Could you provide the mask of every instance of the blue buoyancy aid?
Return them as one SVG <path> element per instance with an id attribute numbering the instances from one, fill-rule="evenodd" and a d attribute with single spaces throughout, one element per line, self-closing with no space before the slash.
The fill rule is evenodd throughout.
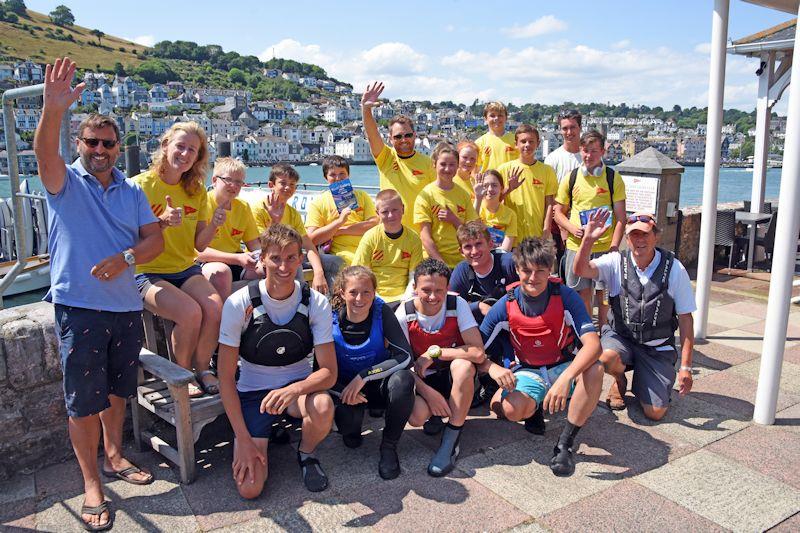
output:
<path id="1" fill-rule="evenodd" d="M 339 377 L 340 381 L 350 380 L 363 370 L 387 359 L 388 355 L 385 345 L 382 316 L 383 300 L 376 296 L 373 302 L 371 312 L 372 320 L 369 338 L 359 345 L 352 345 L 347 343 L 342 333 L 339 322 L 339 311 L 333 310 L 333 337 L 335 346 Z"/>

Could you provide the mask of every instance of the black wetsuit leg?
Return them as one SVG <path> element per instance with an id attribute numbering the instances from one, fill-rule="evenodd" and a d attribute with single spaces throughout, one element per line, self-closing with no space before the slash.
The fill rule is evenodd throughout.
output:
<path id="1" fill-rule="evenodd" d="M 382 380 L 380 391 L 386 405 L 385 426 L 383 440 L 394 444 L 398 441 L 409 418 L 414 405 L 414 377 L 411 371 L 407 369 L 402 369 Z"/>

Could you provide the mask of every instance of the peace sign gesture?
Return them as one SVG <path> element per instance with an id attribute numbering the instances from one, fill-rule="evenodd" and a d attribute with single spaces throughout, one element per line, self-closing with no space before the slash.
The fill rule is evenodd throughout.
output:
<path id="1" fill-rule="evenodd" d="M 85 83 L 82 82 L 73 88 L 71 86 L 77 64 L 67 57 L 62 58 L 58 58 L 53 65 L 48 64 L 45 69 L 44 106 L 63 112 L 79 98 L 85 87 Z"/>
<path id="2" fill-rule="evenodd" d="M 380 105 L 379 99 L 384 89 L 383 83 L 375 81 L 372 85 L 368 85 L 362 96 L 361 103 L 362 106 L 370 109 Z"/>

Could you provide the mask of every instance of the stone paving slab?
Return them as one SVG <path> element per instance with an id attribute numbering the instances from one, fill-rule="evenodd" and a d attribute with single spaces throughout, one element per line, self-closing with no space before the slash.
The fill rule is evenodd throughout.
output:
<path id="1" fill-rule="evenodd" d="M 633 481 L 625 481 L 576 503 L 548 514 L 539 521 L 556 532 L 581 532 L 590 531 L 600 533 L 604 532 L 631 531 L 685 532 L 690 531 L 719 532 L 726 529 L 705 518 L 692 512 L 670 500 Z"/>
<path id="2" fill-rule="evenodd" d="M 800 403 L 776 413 L 776 417 L 775 422 L 776 426 L 786 431 L 800 433 Z"/>
<path id="3" fill-rule="evenodd" d="M 712 342 L 703 341 L 695 343 L 693 357 L 693 365 L 701 365 L 710 368 L 721 370 L 758 358 L 760 354 Z"/>
<path id="4" fill-rule="evenodd" d="M 715 442 L 706 449 L 726 456 L 755 470 L 800 490 L 800 439 L 800 434 L 789 432 L 777 427 L 769 426 L 753 425 L 725 439 Z"/>
<path id="5" fill-rule="evenodd" d="M 751 316 L 753 315 L 748 316 L 740 314 L 737 312 L 726 311 L 721 307 L 709 308 L 708 315 L 708 321 L 712 323 L 730 328 L 736 328 L 763 320 L 763 315 Z"/>
<path id="6" fill-rule="evenodd" d="M 795 533 L 800 530 L 800 511 L 798 513 L 787 519 L 779 524 L 773 528 L 768 531 L 771 533 Z"/>
<path id="7" fill-rule="evenodd" d="M 787 341 L 800 341 L 800 324 L 790 322 L 787 325 Z M 739 329 L 749 332 L 756 333 L 763 336 L 765 329 L 766 321 L 762 321 L 740 327 Z M 796 346 L 796 343 L 792 344 Z"/>
<path id="8" fill-rule="evenodd" d="M 724 456 L 703 450 L 678 459 L 659 469 L 637 476 L 636 481 L 655 492 L 728 529 L 735 531 L 763 531 L 779 523 L 796 513 L 800 506 L 800 491 L 762 474 Z"/>
<path id="9" fill-rule="evenodd" d="M 10 532 L 21 531 L 30 531 L 36 529 L 36 506 L 37 500 L 34 496 L 23 499 L 14 501 L 13 505 L 9 504 L 0 506 L 0 531 L 6 531 Z"/>
<path id="10" fill-rule="evenodd" d="M 725 370 L 695 381 L 693 385 L 692 395 L 738 414 L 744 419 L 752 418 L 757 385 L 755 381 L 729 370 Z M 800 402 L 800 396 L 780 390 L 778 396 L 778 403 L 777 410 L 781 410 Z"/>
<path id="11" fill-rule="evenodd" d="M 11 479 L 0 484 L 0 508 L 17 501 L 32 498 L 36 496 L 34 475 L 18 475 Z"/>
<path id="12" fill-rule="evenodd" d="M 780 390 L 784 392 L 794 394 L 800 396 L 800 365 L 784 361 L 782 368 L 780 383 Z M 733 367 L 730 371 L 749 379 L 757 383 L 760 369 L 760 358 Z"/>
<path id="13" fill-rule="evenodd" d="M 714 335 L 708 335 L 707 340 L 720 344 L 752 352 L 757 354 L 761 354 L 763 347 L 763 334 L 746 331 L 743 326 L 741 329 L 729 329 Z M 800 344 L 796 341 L 791 341 L 787 339 L 785 343 L 785 348 L 790 348 Z"/>

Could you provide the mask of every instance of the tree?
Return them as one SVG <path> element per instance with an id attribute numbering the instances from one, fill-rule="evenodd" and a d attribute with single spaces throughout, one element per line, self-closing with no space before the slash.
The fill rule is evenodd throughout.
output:
<path id="1" fill-rule="evenodd" d="M 114 65 L 113 69 L 115 74 L 119 76 L 125 76 L 127 75 L 124 67 L 120 62 L 116 62 Z"/>
<path id="2" fill-rule="evenodd" d="M 27 16 L 26 6 L 23 0 L 6 0 L 4 2 L 6 10 L 14 13 L 21 16 Z"/>
<path id="3" fill-rule="evenodd" d="M 102 31 L 97 29 L 93 29 L 90 33 L 96 37 L 97 37 L 99 47 L 100 46 L 102 46 L 101 40 L 105 35 L 106 34 Z"/>
<path id="4" fill-rule="evenodd" d="M 63 5 L 58 5 L 54 10 L 49 13 L 49 17 L 54 24 L 58 26 L 70 26 L 74 24 L 75 18 L 71 11 L 67 6 Z"/>
<path id="5" fill-rule="evenodd" d="M 147 83 L 165 83 L 172 80 L 180 80 L 179 76 L 163 61 L 155 59 L 151 59 L 143 62 L 138 66 L 133 69 L 133 74 L 140 75 Z"/>
<path id="6" fill-rule="evenodd" d="M 742 144 L 740 151 L 740 158 L 745 159 L 754 155 L 754 140 L 750 139 L 746 139 Z"/>
<path id="7" fill-rule="evenodd" d="M 234 67 L 228 73 L 228 77 L 231 82 L 237 84 L 247 84 L 247 77 L 244 71 L 238 68 Z"/>

